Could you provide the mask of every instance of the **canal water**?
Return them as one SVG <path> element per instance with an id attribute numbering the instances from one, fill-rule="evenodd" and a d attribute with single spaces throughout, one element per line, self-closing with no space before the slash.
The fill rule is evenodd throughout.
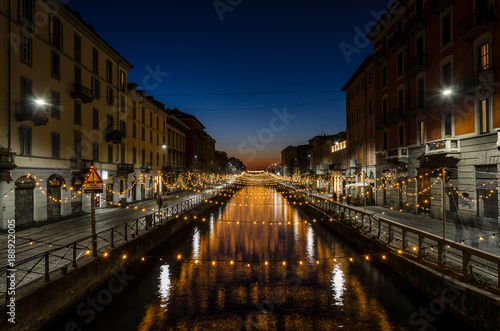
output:
<path id="1" fill-rule="evenodd" d="M 137 267 L 127 271 L 124 289 L 105 301 L 105 305 L 78 307 L 56 324 L 53 329 L 71 329 L 67 326 L 78 324 L 81 329 L 96 330 L 333 330 L 435 330 L 464 329 L 464 325 L 447 312 L 432 315 L 432 301 L 392 272 L 373 262 L 349 243 L 298 210 L 272 187 L 247 186 L 236 193 L 218 213 L 210 215 L 200 215 L 200 222 L 174 241 L 156 252 Z"/>

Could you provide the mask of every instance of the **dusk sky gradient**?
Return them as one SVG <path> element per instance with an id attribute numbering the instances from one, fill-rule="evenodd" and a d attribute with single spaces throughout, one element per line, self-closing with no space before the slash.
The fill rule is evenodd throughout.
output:
<path id="1" fill-rule="evenodd" d="M 388 7 L 388 1 L 334 1 L 330 0 L 292 1 L 221 0 L 222 4 L 239 4 L 224 12 L 222 22 L 213 1 L 168 0 L 118 1 L 70 0 L 67 5 L 73 10 L 78 11 L 87 23 L 93 25 L 97 33 L 135 67 L 130 71 L 128 80 L 143 86 L 150 85 L 147 93 L 166 105 L 194 115 L 206 126 L 206 130 L 216 141 L 216 148 L 243 160 L 249 169 L 262 168 L 280 160 L 280 151 L 288 145 L 304 144 L 316 135 L 333 134 L 345 130 L 345 95 L 340 89 L 364 59 L 374 51 L 371 43 L 366 42 L 353 54 L 348 62 L 339 45 L 343 42 L 355 47 L 356 27 L 365 32 L 365 27 L 375 20 L 373 13 L 383 13 Z M 275 114 L 273 107 L 282 113 L 285 105 L 290 118 L 284 128 L 279 120 L 270 125 Z M 248 136 L 259 137 L 259 132 L 267 143 L 261 145 L 256 158 Z M 150 78 L 148 68 L 154 70 L 158 67 L 164 74 L 157 83 Z M 251 94 L 257 92 L 304 92 L 308 91 L 329 91 L 311 93 Z M 266 135 L 274 128 L 273 136 Z"/>

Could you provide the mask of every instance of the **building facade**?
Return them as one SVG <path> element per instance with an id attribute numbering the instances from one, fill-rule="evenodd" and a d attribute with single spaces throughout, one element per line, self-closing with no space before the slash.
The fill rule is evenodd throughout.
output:
<path id="1" fill-rule="evenodd" d="M 480 223 L 498 225 L 498 172 L 500 164 L 499 141 L 500 115 L 495 76 L 495 69 L 500 58 L 497 54 L 499 31 L 497 27 L 499 13 L 495 2 L 485 0 L 463 1 L 436 0 L 432 1 L 415 0 L 395 3 L 367 36 L 373 42 L 375 51 L 374 59 L 375 105 L 377 140 L 376 148 L 377 180 L 378 185 L 377 203 L 383 205 L 442 218 L 444 205 L 447 219 L 455 218 L 470 224 Z M 444 193 L 441 184 L 443 168 L 446 184 Z"/>

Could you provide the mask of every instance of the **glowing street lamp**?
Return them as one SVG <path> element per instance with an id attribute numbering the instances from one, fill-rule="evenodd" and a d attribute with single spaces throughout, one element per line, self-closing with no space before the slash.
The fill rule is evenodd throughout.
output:
<path id="1" fill-rule="evenodd" d="M 452 90 L 451 89 L 447 89 L 442 92 L 444 96 L 445 95 L 446 96 L 451 94 L 452 92 Z"/>
<path id="2" fill-rule="evenodd" d="M 40 99 L 35 99 L 34 102 L 38 105 L 43 106 L 41 105 L 45 105 L 48 104 L 44 101 L 46 100 Z"/>

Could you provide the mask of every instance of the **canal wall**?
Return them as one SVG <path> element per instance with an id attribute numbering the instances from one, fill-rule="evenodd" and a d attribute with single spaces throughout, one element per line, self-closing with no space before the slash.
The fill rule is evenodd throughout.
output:
<path id="1" fill-rule="evenodd" d="M 337 221 L 334 217 L 315 206 L 305 203 L 295 205 L 313 218 L 318 220 L 327 227 L 346 238 L 362 250 L 366 254 L 371 256 L 371 260 L 397 273 L 424 293 L 430 297 L 428 307 L 422 307 L 412 315 L 408 316 L 409 324 L 421 330 L 425 330 L 428 322 L 435 319 L 447 309 L 472 327 L 479 330 L 500 330 L 500 296 L 478 286 L 469 283 L 464 279 L 455 278 L 433 265 L 409 256 L 397 254 L 394 249 L 373 237 L 362 233 L 347 222 Z M 386 259 L 381 258 L 383 254 L 387 255 Z"/>
<path id="2" fill-rule="evenodd" d="M 146 255 L 166 243 L 176 235 L 191 225 L 201 221 L 198 215 L 211 212 L 221 207 L 225 201 L 231 198 L 232 194 L 225 196 L 223 192 L 217 196 L 200 205 L 157 227 L 153 228 L 146 233 L 141 235 L 110 251 L 108 257 L 97 257 L 65 274 L 51 275 L 52 280 L 41 286 L 27 285 L 16 291 L 15 312 L 15 317 L 16 324 L 8 323 L 6 304 L 0 309 L 2 317 L 0 324 L 0 330 L 36 330 L 52 322 L 73 307 L 84 302 L 87 303 L 81 311 L 83 317 L 91 318 L 93 310 L 92 300 L 108 301 L 115 291 L 121 291 L 130 280 L 127 274 L 127 269 L 138 263 Z M 66 324 L 66 330 L 80 330 L 79 324 Z M 108 288 L 100 292 L 102 299 L 91 295 L 101 288 Z M 229 186 L 229 190 L 234 188 Z"/>

